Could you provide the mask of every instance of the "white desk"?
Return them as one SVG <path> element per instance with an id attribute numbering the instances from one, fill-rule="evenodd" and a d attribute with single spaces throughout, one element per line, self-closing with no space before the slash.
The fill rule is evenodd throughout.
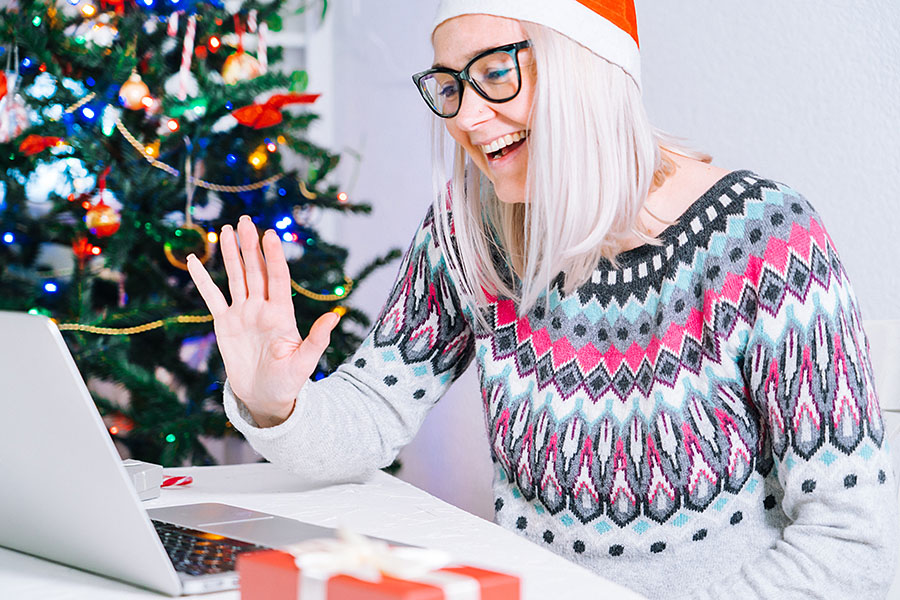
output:
<path id="1" fill-rule="evenodd" d="M 162 496 L 145 504 L 147 508 L 209 501 L 222 502 L 294 518 L 323 526 L 344 526 L 361 533 L 444 550 L 461 562 L 521 575 L 523 600 L 544 600 L 558 597 L 564 592 L 567 597 L 627 600 L 641 597 L 491 523 L 446 503 L 394 477 L 380 472 L 367 483 L 313 488 L 267 463 L 229 466 L 166 469 L 166 473 L 191 475 L 195 481 L 190 487 L 163 491 Z M 0 548 L 0 597 L 21 600 L 61 600 L 80 599 L 103 600 L 158 599 L 164 596 L 26 555 Z M 239 592 L 233 591 L 198 596 L 210 600 L 239 600 Z"/>

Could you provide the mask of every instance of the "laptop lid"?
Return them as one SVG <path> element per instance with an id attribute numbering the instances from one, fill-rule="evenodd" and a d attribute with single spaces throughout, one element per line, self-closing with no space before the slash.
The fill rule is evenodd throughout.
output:
<path id="1" fill-rule="evenodd" d="M 0 410 L 5 426 L 0 438 L 0 477 L 4 490 L 0 495 L 0 545 L 8 548 L 72 566 L 174 596 L 182 592 L 179 579 L 123 468 L 120 458 L 57 326 L 44 316 L 0 311 Z"/>

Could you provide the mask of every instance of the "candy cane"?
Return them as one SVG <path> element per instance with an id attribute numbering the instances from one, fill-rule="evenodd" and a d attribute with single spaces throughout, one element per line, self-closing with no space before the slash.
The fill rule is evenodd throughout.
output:
<path id="1" fill-rule="evenodd" d="M 179 100 L 185 100 L 187 96 L 187 87 L 194 47 L 194 41 L 196 29 L 196 18 L 193 14 L 188 20 L 184 43 L 180 73 L 179 90 L 178 96 Z"/>
<path id="2" fill-rule="evenodd" d="M 257 30 L 257 11 L 258 10 L 254 9 L 249 11 L 247 22 L 247 28 L 248 32 L 253 33 Z"/>
<path id="3" fill-rule="evenodd" d="M 179 487 L 186 486 L 192 484 L 193 480 L 191 476 L 165 476 L 161 484 L 161 488 L 172 487 Z"/>
<path id="4" fill-rule="evenodd" d="M 260 74 L 265 74 L 267 71 L 267 44 L 268 28 L 267 23 L 263 22 L 259 24 L 258 31 L 258 42 L 257 57 L 260 67 Z"/>
<path id="5" fill-rule="evenodd" d="M 171 37 L 177 35 L 178 29 L 178 25 L 179 17 L 178 19 L 179 12 L 174 12 L 168 17 L 167 28 L 167 34 Z"/>

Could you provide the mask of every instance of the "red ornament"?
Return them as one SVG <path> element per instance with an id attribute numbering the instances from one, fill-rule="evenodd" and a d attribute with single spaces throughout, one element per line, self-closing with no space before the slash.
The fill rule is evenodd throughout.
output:
<path id="1" fill-rule="evenodd" d="M 289 104 L 311 104 L 318 98 L 320 94 L 282 94 L 272 96 L 263 104 L 252 104 L 235 110 L 231 113 L 241 124 L 256 129 L 260 129 L 277 124 L 282 121 L 281 108 Z"/>
<path id="2" fill-rule="evenodd" d="M 113 209 L 101 201 L 89 208 L 85 217 L 85 222 L 90 232 L 99 237 L 107 237 L 112 235 L 118 231 L 121 223 L 121 216 Z"/>
<path id="3" fill-rule="evenodd" d="M 20 151 L 27 156 L 32 156 L 58 144 L 62 141 L 62 138 L 49 136 L 46 137 L 33 134 L 29 134 L 20 144 Z"/>
<path id="4" fill-rule="evenodd" d="M 0 71 L 0 100 L 6 95 L 8 90 L 7 77 L 5 72 Z"/>

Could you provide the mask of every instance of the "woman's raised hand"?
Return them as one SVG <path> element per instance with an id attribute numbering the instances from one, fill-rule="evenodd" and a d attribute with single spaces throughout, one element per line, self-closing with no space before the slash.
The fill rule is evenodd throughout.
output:
<path id="1" fill-rule="evenodd" d="M 223 257 L 232 302 L 230 306 L 200 261 L 192 255 L 187 260 L 188 270 L 213 317 L 217 341 L 232 391 L 244 403 L 258 424 L 263 427 L 278 425 L 290 416 L 297 394 L 316 368 L 322 354 L 328 346 L 331 332 L 340 318 L 336 313 L 330 312 L 318 317 L 305 340 L 300 337 L 292 303 L 290 274 L 278 236 L 270 229 L 262 236 L 262 249 L 256 227 L 248 216 L 241 216 L 236 231 L 229 224 L 222 228 L 219 247 Z"/>

